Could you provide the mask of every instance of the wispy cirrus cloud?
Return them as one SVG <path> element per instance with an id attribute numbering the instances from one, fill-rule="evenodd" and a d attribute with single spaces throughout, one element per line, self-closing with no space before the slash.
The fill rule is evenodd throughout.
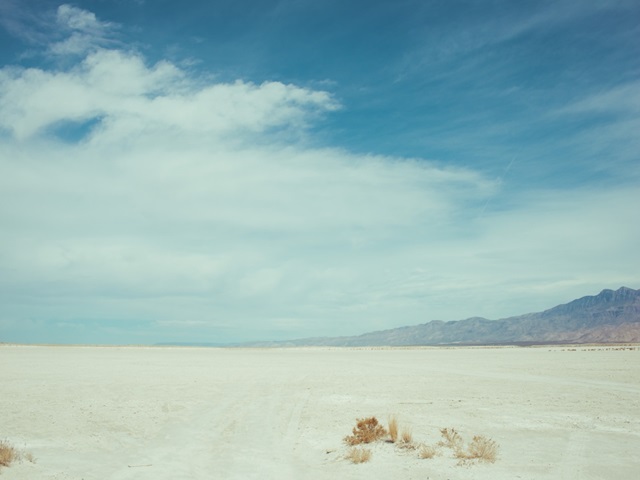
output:
<path id="1" fill-rule="evenodd" d="M 503 4 L 498 12 L 489 8 L 475 7 L 472 2 L 452 12 L 447 10 L 445 21 L 434 23 L 432 28 L 417 30 L 414 47 L 407 52 L 398 65 L 399 73 L 404 71 L 408 74 L 421 72 L 435 63 L 451 61 L 461 57 L 467 62 L 474 62 L 479 54 L 481 62 L 485 54 L 489 53 L 488 47 L 510 42 L 529 34 L 547 35 L 555 30 L 566 28 L 586 18 L 612 13 L 625 14 L 637 8 L 637 4 L 632 0 L 596 0 L 577 3 L 569 0 L 539 2 L 538 4 L 508 3 Z M 470 9 L 474 11 L 475 15 L 465 15 L 464 11 Z M 617 35 L 625 33 L 613 32 Z"/>
<path id="2" fill-rule="evenodd" d="M 640 168 L 637 161 L 637 153 L 640 149 L 640 138 L 637 133 L 640 128 L 640 82 L 625 82 L 601 88 L 555 109 L 549 113 L 548 118 L 554 122 L 571 121 L 587 124 L 565 140 L 579 148 L 584 158 L 595 157 L 601 165 L 601 171 L 612 170 L 627 181 L 640 175 Z"/>
<path id="3" fill-rule="evenodd" d="M 23 40 L 28 43 L 34 45 L 43 45 L 49 41 L 51 32 L 50 27 L 55 20 L 53 15 L 49 12 L 43 13 L 31 8 L 25 8 L 24 2 L 17 0 L 3 0 L 0 4 L 0 25 L 8 32 L 12 35 Z"/>
<path id="4" fill-rule="evenodd" d="M 568 114 L 605 114 L 607 113 L 637 115 L 640 111 L 640 82 L 629 82 L 620 84 L 610 87 L 603 91 L 595 92 L 568 105 L 558 110 L 558 112 Z"/>
<path id="5" fill-rule="evenodd" d="M 112 35 L 117 26 L 110 22 L 99 21 L 94 13 L 66 4 L 58 6 L 56 17 L 56 23 L 58 27 L 58 32 L 63 35 L 67 34 L 67 38 L 53 43 L 49 46 L 49 51 L 55 55 L 80 55 L 100 47 L 114 44 L 114 40 Z"/>
<path id="6" fill-rule="evenodd" d="M 55 12 L 41 10 L 26 2 L 15 0 L 3 0 L 0 4 L 0 24 L 12 35 L 25 41 L 34 47 L 43 48 L 47 55 L 59 56 L 82 55 L 101 47 L 114 46 L 118 45 L 117 33 L 119 26 L 114 23 L 99 20 L 94 13 L 68 4 L 63 4 L 58 7 Z"/>

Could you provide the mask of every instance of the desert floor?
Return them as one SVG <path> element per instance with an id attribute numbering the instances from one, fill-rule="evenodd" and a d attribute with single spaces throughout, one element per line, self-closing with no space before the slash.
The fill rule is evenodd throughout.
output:
<path id="1" fill-rule="evenodd" d="M 215 479 L 564 479 L 636 479 L 640 468 L 640 348 L 580 347 L 360 349 L 305 348 L 295 349 L 245 349 L 10 346 L 0 346 L 0 437 L 36 459 L 32 462 L 26 459 L 0 469 L 2 479 L 110 480 Z M 416 451 L 401 449 L 384 442 L 369 445 L 373 456 L 368 463 L 355 465 L 344 459 L 348 449 L 342 439 L 350 433 L 356 418 L 375 415 L 384 425 L 391 414 L 396 414 L 401 426 L 412 428 L 414 442 L 434 445 L 441 439 L 440 428 L 453 427 L 468 441 L 475 435 L 485 435 L 500 444 L 497 462 L 459 465 L 451 451 L 443 447 L 434 459 L 419 459 Z"/>

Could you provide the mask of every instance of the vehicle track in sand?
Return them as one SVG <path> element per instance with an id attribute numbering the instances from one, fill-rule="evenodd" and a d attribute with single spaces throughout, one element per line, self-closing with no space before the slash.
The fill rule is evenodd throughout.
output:
<path id="1" fill-rule="evenodd" d="M 216 478 L 235 479 L 269 478 L 270 467 L 274 472 L 283 472 L 283 465 L 288 467 L 287 478 L 300 478 L 303 472 L 303 465 L 296 466 L 294 451 L 300 435 L 299 427 L 303 411 L 311 394 L 306 390 L 288 396 L 278 385 L 263 384 L 256 392 L 256 386 L 234 384 L 226 389 L 221 403 L 212 397 L 211 404 L 194 409 L 185 420 L 169 422 L 160 434 L 127 456 L 126 461 L 109 478 L 113 480 L 129 480 L 145 478 L 161 480 L 173 480 L 177 478 L 204 479 Z"/>

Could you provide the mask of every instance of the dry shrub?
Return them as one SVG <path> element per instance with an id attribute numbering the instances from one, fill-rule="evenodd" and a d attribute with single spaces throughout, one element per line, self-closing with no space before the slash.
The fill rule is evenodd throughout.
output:
<path id="1" fill-rule="evenodd" d="M 19 454 L 17 450 L 10 444 L 7 441 L 3 440 L 0 443 L 0 466 L 9 466 L 11 463 L 19 458 Z"/>
<path id="2" fill-rule="evenodd" d="M 418 455 L 420 459 L 430 459 L 434 457 L 437 453 L 437 451 L 435 447 L 429 445 L 423 444 L 419 447 Z"/>
<path id="3" fill-rule="evenodd" d="M 396 443 L 398 439 L 398 422 L 396 417 L 395 416 L 391 416 L 388 421 L 388 429 L 390 438 L 392 443 Z"/>
<path id="4" fill-rule="evenodd" d="M 413 443 L 413 437 L 412 432 L 410 428 L 403 429 L 400 437 L 400 441 L 396 444 L 399 448 L 407 450 L 415 450 L 417 447 L 417 445 Z"/>
<path id="5" fill-rule="evenodd" d="M 386 430 L 382 425 L 381 426 L 375 416 L 363 419 L 357 419 L 356 427 L 354 427 L 352 431 L 353 435 L 345 437 L 344 440 L 348 445 L 356 445 L 364 443 L 371 443 L 379 440 L 388 434 Z"/>
<path id="6" fill-rule="evenodd" d="M 351 461 L 352 463 L 357 464 L 368 462 L 371 458 L 372 454 L 371 450 L 362 448 L 358 448 L 352 447 L 347 455 L 347 459 Z"/>
<path id="7" fill-rule="evenodd" d="M 413 443 L 412 429 L 408 428 L 404 428 L 402 432 L 401 437 L 401 442 L 406 445 L 409 445 Z"/>
<path id="8" fill-rule="evenodd" d="M 443 440 L 437 443 L 439 445 L 454 450 L 455 452 L 462 451 L 464 441 L 458 432 L 453 428 L 444 428 L 440 430 Z"/>
<path id="9" fill-rule="evenodd" d="M 456 451 L 456 457 L 463 461 L 471 461 L 476 460 L 489 463 L 493 463 L 496 461 L 497 457 L 498 446 L 496 442 L 484 436 L 474 436 L 472 441 L 469 445 L 467 451 Z"/>

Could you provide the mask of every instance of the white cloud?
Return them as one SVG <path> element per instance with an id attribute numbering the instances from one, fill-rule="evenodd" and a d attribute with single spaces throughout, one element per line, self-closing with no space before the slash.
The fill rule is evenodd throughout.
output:
<path id="1" fill-rule="evenodd" d="M 220 134 L 244 130 L 260 132 L 276 127 L 302 127 L 311 110 L 334 110 L 337 106 L 328 93 L 275 82 L 256 85 L 239 81 L 231 84 L 213 84 L 201 86 L 189 82 L 182 71 L 170 63 L 162 62 L 148 68 L 139 55 L 115 50 L 99 50 L 90 54 L 77 66 L 67 71 L 46 71 L 39 69 L 3 69 L 0 73 L 0 106 L 3 112 L 0 127 L 10 131 L 18 138 L 25 139 L 43 129 L 64 122 L 81 122 L 96 118 L 101 119 L 99 135 L 115 140 L 152 131 L 157 133 L 163 130 L 175 133 Z"/>
<path id="2" fill-rule="evenodd" d="M 110 25 L 107 23 L 98 21 L 94 13 L 66 4 L 64 4 L 58 7 L 56 19 L 59 25 L 64 28 L 75 31 L 75 30 L 94 33 L 95 32 L 102 32 Z"/>
<path id="3" fill-rule="evenodd" d="M 66 4 L 64 4 L 58 7 L 56 18 L 57 25 L 60 33 L 70 35 L 63 40 L 50 44 L 49 51 L 55 55 L 82 55 L 99 47 L 108 44 L 112 41 L 110 37 L 112 30 L 117 26 L 108 22 L 99 21 L 94 13 Z"/>
<path id="4" fill-rule="evenodd" d="M 508 211 L 479 213 L 486 197 L 493 194 L 495 185 L 470 170 L 448 170 L 426 162 L 383 157 L 364 157 L 337 150 L 270 144 L 262 147 L 230 145 L 220 140 L 187 136 L 186 141 L 157 134 L 126 145 L 68 144 L 34 138 L 28 144 L 5 141 L 0 152 L 0 222 L 4 226 L 0 268 L 7 273 L 0 288 L 10 300 L 3 308 L 15 317 L 134 318 L 162 321 L 166 330 L 186 319 L 185 330 L 204 323 L 211 332 L 228 331 L 228 338 L 351 333 L 436 319 L 455 319 L 476 314 L 492 317 L 549 307 L 549 297 L 560 302 L 627 279 L 632 287 L 638 260 L 634 243 L 640 236 L 637 225 L 629 221 L 640 198 L 634 189 L 611 192 L 577 191 L 563 194 L 543 192 L 522 200 L 522 206 Z M 280 330 L 283 317 L 296 330 Z M 555 292 L 544 291 L 551 285 L 562 286 Z"/>
<path id="5" fill-rule="evenodd" d="M 99 20 L 94 13 L 66 4 L 60 5 L 54 14 L 27 0 L 1 0 L 0 5 L 0 25 L 12 35 L 25 41 L 31 45 L 45 48 L 47 54 L 56 56 L 83 55 L 100 47 L 113 46 L 117 44 L 117 32 L 120 25 Z M 33 51 L 28 54 L 33 56 Z"/>
<path id="6" fill-rule="evenodd" d="M 336 147 L 310 146 L 303 134 L 318 116 L 340 107 L 328 92 L 279 83 L 220 83 L 199 78 L 167 61 L 149 66 L 141 55 L 123 50 L 100 48 L 94 40 L 71 40 L 75 34 L 101 39 L 110 26 L 81 10 L 66 6 L 57 16 L 70 35 L 55 48 L 84 55 L 69 69 L 5 68 L 0 70 L 0 217 L 3 235 L 0 250 L 0 324 L 46 325 L 46 321 L 119 320 L 117 328 L 126 331 L 127 319 L 136 319 L 159 326 L 142 341 L 176 338 L 206 341 L 353 333 L 438 319 L 456 319 L 476 314 L 495 317 L 551 306 L 549 298 L 559 302 L 607 286 L 637 278 L 639 228 L 630 220 L 639 201 L 637 189 L 520 193 L 508 209 L 483 211 L 489 197 L 503 195 L 501 184 L 472 169 L 446 167 L 427 160 L 355 154 Z M 65 141 L 57 132 L 72 123 L 86 130 L 80 141 Z M 546 294 L 531 300 L 533 291 Z"/>
<path id="7" fill-rule="evenodd" d="M 92 301 L 106 309 L 100 315 L 118 317 L 135 313 L 170 324 L 185 316 L 191 322 L 209 321 L 227 328 L 236 321 L 257 322 L 242 328 L 268 328 L 269 322 L 302 325 L 331 317 L 342 322 L 345 312 L 368 310 L 359 306 L 374 277 L 384 275 L 396 248 L 419 241 L 423 245 L 449 236 L 467 205 L 482 201 L 496 186 L 472 170 L 444 168 L 422 160 L 355 155 L 335 148 L 311 148 L 279 133 L 304 129 L 316 113 L 337 108 L 329 93 L 273 82 L 256 85 L 244 82 L 203 84 L 167 62 L 148 67 L 139 55 L 99 49 L 70 70 L 4 69 L 0 72 L 0 123 L 7 133 L 0 147 L 0 216 L 4 238 L 0 266 L 11 273 L 1 288 L 10 295 L 49 298 L 52 304 L 67 304 L 55 315 L 58 319 L 74 310 L 71 298 L 80 297 L 77 316 L 90 315 L 83 308 Z M 64 122 L 80 122 L 92 119 L 100 120 L 83 142 L 67 143 L 56 138 L 51 129 Z M 11 315 L 30 315 L 16 302 Z M 105 71 L 119 74 L 106 81 Z"/>

